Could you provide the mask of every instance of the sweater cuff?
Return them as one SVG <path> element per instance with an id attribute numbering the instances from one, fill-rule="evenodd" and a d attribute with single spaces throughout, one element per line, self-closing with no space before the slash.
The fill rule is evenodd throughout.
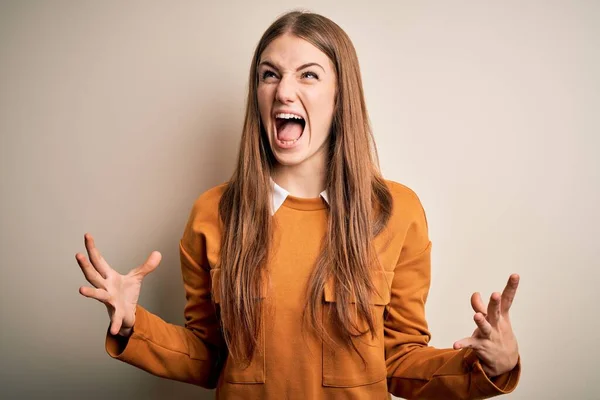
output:
<path id="1" fill-rule="evenodd" d="M 108 354 L 113 358 L 124 361 L 131 360 L 133 355 L 135 355 L 140 341 L 145 341 L 145 338 L 148 337 L 148 311 L 138 304 L 135 311 L 136 319 L 132 329 L 132 333 L 129 337 L 125 337 L 117 335 L 112 335 L 110 332 L 110 323 L 107 332 L 105 342 L 105 348 Z"/>
<path id="2" fill-rule="evenodd" d="M 515 389 L 519 382 L 521 371 L 521 365 L 520 354 L 517 363 L 513 369 L 501 375 L 491 378 L 485 373 L 479 360 L 474 351 L 469 351 L 465 356 L 465 360 L 467 364 L 471 365 L 471 376 L 472 390 L 482 398 L 490 397 L 510 393 Z"/>

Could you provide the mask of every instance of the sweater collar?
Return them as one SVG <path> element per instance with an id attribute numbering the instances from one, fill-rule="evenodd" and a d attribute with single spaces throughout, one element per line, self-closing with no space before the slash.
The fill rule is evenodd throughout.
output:
<path id="1" fill-rule="evenodd" d="M 272 210 L 271 215 L 274 215 L 284 202 L 289 194 L 290 193 L 280 186 L 271 178 L 270 180 L 272 185 Z M 320 193 L 321 197 L 328 203 L 329 203 L 328 199 L 327 190 L 325 190 Z"/>

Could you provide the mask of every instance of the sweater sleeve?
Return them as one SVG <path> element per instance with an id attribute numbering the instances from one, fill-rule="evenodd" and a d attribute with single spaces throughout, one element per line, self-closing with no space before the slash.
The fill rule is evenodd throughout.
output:
<path id="1" fill-rule="evenodd" d="M 192 214 L 179 245 L 179 249 L 184 288 L 187 302 L 184 310 L 185 326 L 179 326 L 168 323 L 139 305 L 136 308 L 136 318 L 132 335 L 128 338 L 114 336 L 107 331 L 105 346 L 108 354 L 112 357 L 142 369 L 157 376 L 189 383 L 210 389 L 215 388 L 224 358 L 223 354 L 224 344 L 221 333 L 219 321 L 211 297 L 211 283 L 210 270 L 203 267 L 205 238 L 192 230 L 193 218 Z"/>
<path id="2" fill-rule="evenodd" d="M 438 349 L 427 345 L 431 337 L 425 317 L 425 305 L 430 285 L 430 265 L 431 243 L 428 237 L 426 216 L 418 197 L 413 195 L 414 205 L 404 205 L 411 218 L 399 259 L 395 268 L 390 302 L 385 321 L 385 352 L 387 371 L 388 390 L 393 395 L 409 399 L 481 399 L 512 392 L 516 387 L 520 377 L 521 362 L 520 358 L 514 369 L 502 375 L 490 379 L 485 373 L 473 349 Z"/>

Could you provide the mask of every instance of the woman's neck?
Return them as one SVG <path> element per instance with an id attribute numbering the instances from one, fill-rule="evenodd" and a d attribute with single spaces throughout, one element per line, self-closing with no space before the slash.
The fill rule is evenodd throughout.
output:
<path id="1" fill-rule="evenodd" d="M 319 197 L 320 193 L 325 189 L 326 176 L 324 168 L 315 168 L 315 166 L 303 165 L 303 164 L 290 166 L 282 165 L 277 165 L 272 173 L 272 178 L 276 183 L 287 191 L 294 197 L 307 198 L 314 198 Z"/>

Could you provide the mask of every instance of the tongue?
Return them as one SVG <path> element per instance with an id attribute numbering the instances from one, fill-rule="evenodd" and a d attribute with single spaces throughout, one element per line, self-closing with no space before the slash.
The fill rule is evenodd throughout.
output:
<path id="1" fill-rule="evenodd" d="M 303 126 L 300 122 L 290 121 L 286 122 L 278 129 L 277 134 L 278 139 L 284 141 L 291 141 L 297 139 L 301 136 L 303 130 Z"/>

